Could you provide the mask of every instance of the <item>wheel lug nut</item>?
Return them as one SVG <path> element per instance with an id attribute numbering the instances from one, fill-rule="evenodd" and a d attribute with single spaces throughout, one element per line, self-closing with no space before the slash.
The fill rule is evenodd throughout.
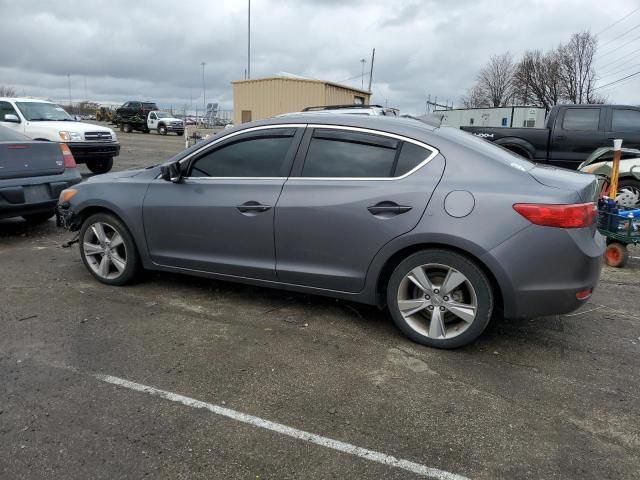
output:
<path id="1" fill-rule="evenodd" d="M 429 305 L 428 308 L 429 310 L 433 310 L 434 309 L 433 305 Z"/>
<path id="2" fill-rule="evenodd" d="M 425 295 L 425 299 L 428 300 L 430 299 L 430 296 L 429 295 Z"/>
<path id="3" fill-rule="evenodd" d="M 449 301 L 449 297 L 448 296 L 444 296 L 443 299 L 445 301 Z"/>
<path id="4" fill-rule="evenodd" d="M 436 294 L 440 293 L 439 292 L 439 289 L 435 289 L 434 292 Z"/>
<path id="5" fill-rule="evenodd" d="M 442 307 L 441 305 L 440 310 L 441 311 L 445 311 L 445 307 Z"/>

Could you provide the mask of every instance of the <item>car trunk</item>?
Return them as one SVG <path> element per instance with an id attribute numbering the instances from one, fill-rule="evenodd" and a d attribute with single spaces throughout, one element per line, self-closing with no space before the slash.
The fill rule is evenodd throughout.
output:
<path id="1" fill-rule="evenodd" d="M 567 191 L 575 191 L 583 202 L 596 202 L 599 194 L 597 177 L 593 175 L 550 166 L 536 165 L 537 166 L 527 172 L 537 181 L 543 185 Z"/>
<path id="2" fill-rule="evenodd" d="M 58 144 L 54 142 L 0 142 L 0 179 L 22 178 L 40 176 L 60 174 L 64 172 L 64 159 L 62 153 Z"/>

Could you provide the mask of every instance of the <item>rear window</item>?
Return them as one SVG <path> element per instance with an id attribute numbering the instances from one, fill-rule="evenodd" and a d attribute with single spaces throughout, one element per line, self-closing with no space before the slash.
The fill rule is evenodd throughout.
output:
<path id="1" fill-rule="evenodd" d="M 10 142 L 21 141 L 29 141 L 29 138 L 10 129 L 2 126 L 0 126 L 0 142 L 4 142 L 6 141 Z"/>
<path id="2" fill-rule="evenodd" d="M 521 156 L 481 138 L 453 127 L 442 127 L 435 131 L 442 136 L 456 142 L 458 144 L 473 150 L 483 155 L 494 159 L 513 168 L 523 171 L 528 171 L 534 168 L 535 164 Z"/>
<path id="3" fill-rule="evenodd" d="M 157 110 L 157 107 L 155 103 L 142 103 L 143 107 L 145 108 L 149 108 L 153 110 Z"/>
<path id="4" fill-rule="evenodd" d="M 393 176 L 402 176 L 414 169 L 428 158 L 433 153 L 429 150 L 409 142 L 404 142 L 401 148 L 400 154 L 399 154 L 395 171 Z"/>
<path id="5" fill-rule="evenodd" d="M 563 130 L 575 131 L 597 131 L 599 126 L 600 108 L 568 108 L 565 113 L 562 125 Z"/>

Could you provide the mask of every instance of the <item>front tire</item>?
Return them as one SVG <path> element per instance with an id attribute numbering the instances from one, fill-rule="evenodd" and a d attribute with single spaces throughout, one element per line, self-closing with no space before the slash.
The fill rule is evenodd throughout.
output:
<path id="1" fill-rule="evenodd" d="M 113 157 L 108 158 L 87 160 L 86 163 L 87 168 L 94 174 L 103 174 L 108 172 L 112 169 L 113 163 Z"/>
<path id="2" fill-rule="evenodd" d="M 424 250 L 409 256 L 396 267 L 389 280 L 387 288 L 387 304 L 394 322 L 405 335 L 414 341 L 427 346 L 446 349 L 457 348 L 472 342 L 485 330 L 491 318 L 494 304 L 494 298 L 490 282 L 486 275 L 474 262 L 459 254 L 445 250 Z"/>
<path id="3" fill-rule="evenodd" d="M 166 126 L 162 125 L 160 125 L 157 130 L 158 132 L 158 134 L 165 135 L 167 135 L 167 130 Z"/>
<path id="4" fill-rule="evenodd" d="M 132 281 L 140 271 L 139 257 L 134 240 L 126 226 L 116 216 L 105 213 L 99 213 L 90 216 L 84 221 L 80 230 L 79 243 L 82 261 L 89 272 L 101 283 L 120 286 Z"/>

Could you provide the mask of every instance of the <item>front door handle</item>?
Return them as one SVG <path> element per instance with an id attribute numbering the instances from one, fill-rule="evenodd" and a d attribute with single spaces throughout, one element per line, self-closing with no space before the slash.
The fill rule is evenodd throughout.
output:
<path id="1" fill-rule="evenodd" d="M 411 210 L 413 208 L 410 206 L 399 205 L 394 202 L 384 201 L 386 202 L 380 202 L 374 206 L 370 206 L 367 208 L 369 212 L 375 216 L 386 218 L 397 215 L 405 213 Z"/>
<path id="2" fill-rule="evenodd" d="M 235 207 L 242 213 L 256 212 L 259 213 L 266 212 L 272 208 L 272 206 L 268 205 L 261 204 L 255 201 L 249 201 Z"/>

